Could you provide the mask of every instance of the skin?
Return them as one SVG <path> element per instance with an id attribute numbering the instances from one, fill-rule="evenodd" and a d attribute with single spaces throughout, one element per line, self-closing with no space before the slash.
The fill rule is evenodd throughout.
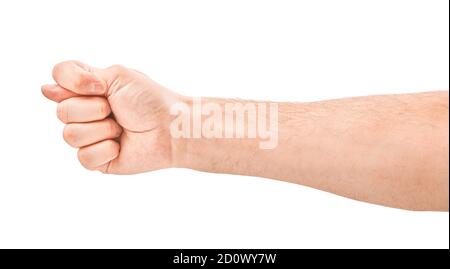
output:
<path id="1" fill-rule="evenodd" d="M 449 199 L 449 98 L 448 91 L 395 95 L 370 96 L 306 103 L 278 103 L 278 146 L 273 149 L 259 149 L 259 139 L 191 138 L 173 138 L 170 134 L 170 124 L 175 118 L 170 113 L 170 106 L 180 101 L 192 105 L 191 99 L 177 94 L 165 88 L 138 71 L 116 65 L 101 70 L 76 61 L 58 63 L 53 70 L 53 77 L 56 83 L 42 86 L 42 92 L 48 98 L 58 103 L 57 116 L 65 125 L 63 136 L 68 144 L 79 149 L 78 156 L 80 163 L 88 169 L 114 174 L 132 174 L 172 167 L 181 167 L 210 172 L 258 176 L 297 183 L 358 200 L 387 206 L 413 210 L 425 210 L 448 211 Z M 210 101 L 220 104 L 238 101 L 213 98 L 203 98 L 206 102 Z"/>

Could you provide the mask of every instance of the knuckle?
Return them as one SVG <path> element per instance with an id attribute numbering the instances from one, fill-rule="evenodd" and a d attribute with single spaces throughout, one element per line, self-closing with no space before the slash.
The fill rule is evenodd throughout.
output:
<path id="1" fill-rule="evenodd" d="M 83 165 L 82 166 L 89 170 L 93 170 L 94 168 L 93 166 L 92 168 L 91 161 L 92 161 L 89 154 L 82 148 L 83 149 L 78 150 L 78 152 L 77 154 L 79 162 Z"/>
<path id="2" fill-rule="evenodd" d="M 57 118 L 63 122 L 66 123 L 68 122 L 68 110 L 65 102 L 63 101 L 57 105 Z"/>
<path id="3" fill-rule="evenodd" d="M 117 64 L 113 65 L 107 68 L 110 71 L 118 75 L 126 74 L 126 73 L 128 70 L 125 66 Z"/>
<path id="4" fill-rule="evenodd" d="M 78 145 L 78 140 L 77 133 L 74 126 L 71 124 L 69 124 L 65 126 L 63 130 L 63 137 L 67 144 L 71 145 L 69 146 L 77 147 Z"/>

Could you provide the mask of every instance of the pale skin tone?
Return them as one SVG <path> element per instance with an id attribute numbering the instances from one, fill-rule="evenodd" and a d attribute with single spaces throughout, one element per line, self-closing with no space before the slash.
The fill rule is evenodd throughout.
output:
<path id="1" fill-rule="evenodd" d="M 102 69 L 92 67 L 76 61 L 67 61 L 56 65 L 53 70 L 53 77 L 56 83 L 42 86 L 42 92 L 48 98 L 58 103 L 57 116 L 65 125 L 63 136 L 68 144 L 79 149 L 78 156 L 80 163 L 88 169 L 113 174 L 131 174 L 173 167 L 189 168 L 202 171 L 257 176 L 287 181 L 308 186 L 354 199 L 382 205 L 412 210 L 425 210 L 448 211 L 449 195 L 449 96 L 447 91 L 394 95 L 369 96 L 307 103 L 278 103 L 278 145 L 272 149 L 259 149 L 258 139 L 192 138 L 172 138 L 169 126 L 174 117 L 170 113 L 170 106 L 178 102 L 191 103 L 191 99 L 166 89 L 138 71 L 117 65 Z M 214 98 L 203 98 L 220 104 L 238 101 Z"/>

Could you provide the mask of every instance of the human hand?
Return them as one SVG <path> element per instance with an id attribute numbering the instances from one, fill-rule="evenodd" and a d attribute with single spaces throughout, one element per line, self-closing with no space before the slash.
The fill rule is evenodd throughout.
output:
<path id="1" fill-rule="evenodd" d="M 130 174 L 154 170 L 172 166 L 172 147 L 169 127 L 170 119 L 170 104 L 177 102 L 183 97 L 172 92 L 158 84 L 145 75 L 137 71 L 116 65 L 103 69 L 92 67 L 78 61 L 66 61 L 56 65 L 53 70 L 53 77 L 56 83 L 42 86 L 42 92 L 48 98 L 58 103 L 57 110 L 57 116 L 66 125 L 63 132 L 63 137 L 68 144 L 79 149 L 78 158 L 82 165 L 88 169 L 115 174 Z"/>

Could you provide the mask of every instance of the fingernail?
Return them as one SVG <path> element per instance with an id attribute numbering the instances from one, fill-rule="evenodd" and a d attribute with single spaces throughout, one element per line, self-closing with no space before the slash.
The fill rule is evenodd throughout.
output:
<path id="1" fill-rule="evenodd" d="M 94 82 L 89 84 L 88 85 L 87 90 L 89 93 L 98 94 L 102 94 L 104 92 L 103 88 L 103 84 L 102 86 L 101 82 Z"/>

